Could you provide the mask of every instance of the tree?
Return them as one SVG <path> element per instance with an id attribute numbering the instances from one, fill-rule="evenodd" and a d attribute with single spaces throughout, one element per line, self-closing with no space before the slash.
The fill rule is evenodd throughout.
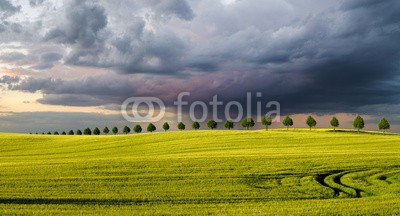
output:
<path id="1" fill-rule="evenodd" d="M 91 135 L 92 133 L 91 129 L 90 128 L 86 128 L 83 133 L 85 135 Z"/>
<path id="2" fill-rule="evenodd" d="M 306 123 L 309 127 L 311 132 L 311 128 L 316 126 L 317 124 L 316 120 L 310 115 L 309 115 L 306 120 Z"/>
<path id="3" fill-rule="evenodd" d="M 196 121 L 192 123 L 192 127 L 194 130 L 198 130 L 200 127 L 200 123 Z"/>
<path id="4" fill-rule="evenodd" d="M 76 135 L 82 135 L 82 131 L 78 129 L 76 133 Z"/>
<path id="5" fill-rule="evenodd" d="M 64 131 L 60 134 L 62 135 L 66 135 L 66 132 Z"/>
<path id="6" fill-rule="evenodd" d="M 51 135 L 52 134 L 49 130 L 49 132 L 47 132 L 47 135 Z"/>
<path id="7" fill-rule="evenodd" d="M 106 135 L 110 132 L 108 127 L 106 127 L 103 129 L 103 133 Z"/>
<path id="8" fill-rule="evenodd" d="M 142 131 L 142 127 L 140 125 L 136 125 L 135 127 L 134 125 L 133 131 L 136 133 L 141 133 Z"/>
<path id="9" fill-rule="evenodd" d="M 225 120 L 224 127 L 229 130 L 234 128 L 234 122 L 231 120 L 227 120 L 226 122 Z"/>
<path id="10" fill-rule="evenodd" d="M 68 133 L 68 135 L 74 135 L 74 131 L 72 130 L 71 129 Z"/>
<path id="11" fill-rule="evenodd" d="M 156 126 L 154 124 L 150 123 L 147 128 L 148 133 L 149 132 L 152 132 L 156 131 Z"/>
<path id="12" fill-rule="evenodd" d="M 131 130 L 128 126 L 124 126 L 123 131 L 124 134 L 127 134 L 131 132 Z"/>
<path id="13" fill-rule="evenodd" d="M 93 131 L 93 134 L 96 135 L 100 135 L 100 131 L 99 128 L 96 127 Z"/>
<path id="14" fill-rule="evenodd" d="M 337 126 L 338 128 L 340 124 L 338 119 L 335 117 L 333 117 L 330 122 L 331 125 L 334 129 L 335 132 Z"/>
<path id="15" fill-rule="evenodd" d="M 185 130 L 185 124 L 183 122 L 179 122 L 177 126 L 178 129 L 182 131 L 183 130 Z"/>
<path id="16" fill-rule="evenodd" d="M 293 125 L 293 120 L 288 116 L 286 116 L 282 122 L 283 125 L 287 127 L 287 131 L 291 125 L 292 127 Z"/>
<path id="17" fill-rule="evenodd" d="M 385 133 L 385 131 L 390 129 L 390 124 L 385 118 L 381 118 L 381 119 L 378 125 L 379 130 L 383 130 L 383 133 Z"/>
<path id="18" fill-rule="evenodd" d="M 209 120 L 207 123 L 207 127 L 211 129 L 212 130 L 216 128 L 217 128 L 218 125 L 216 121 L 212 120 Z"/>
<path id="19" fill-rule="evenodd" d="M 254 127 L 255 123 L 253 119 L 250 117 L 248 117 L 242 120 L 244 121 L 241 122 L 241 126 L 247 129 L 248 130 L 250 128 Z"/>
<path id="20" fill-rule="evenodd" d="M 58 135 L 60 134 L 56 131 L 52 134 L 54 135 Z"/>
<path id="21" fill-rule="evenodd" d="M 170 128 L 170 127 L 168 123 L 169 122 L 165 122 L 162 127 L 163 128 L 165 132 L 169 130 Z"/>
<path id="22" fill-rule="evenodd" d="M 118 128 L 117 127 L 113 127 L 112 129 L 112 133 L 115 135 L 118 134 Z"/>
<path id="23" fill-rule="evenodd" d="M 268 127 L 272 124 L 272 119 L 269 115 L 265 115 L 265 117 L 264 115 L 261 122 L 263 126 L 264 125 L 267 131 L 268 131 Z"/>
<path id="24" fill-rule="evenodd" d="M 364 121 L 362 117 L 358 115 L 354 120 L 353 122 L 353 126 L 356 130 L 357 128 L 358 134 L 361 128 L 362 129 L 363 129 L 365 125 L 364 126 Z"/>

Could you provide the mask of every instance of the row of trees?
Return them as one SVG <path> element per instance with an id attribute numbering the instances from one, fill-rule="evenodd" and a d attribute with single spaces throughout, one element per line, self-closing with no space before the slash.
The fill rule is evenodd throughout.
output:
<path id="1" fill-rule="evenodd" d="M 84 129 L 82 133 L 81 129 L 76 131 L 76 135 L 101 135 L 100 129 L 96 127 L 93 131 L 89 128 Z M 361 116 L 357 116 L 353 122 L 353 126 L 358 132 L 365 127 L 364 120 Z M 243 119 L 240 125 L 244 128 L 249 129 L 255 126 L 255 122 L 252 118 L 248 117 Z M 391 128 L 389 122 L 383 117 L 378 124 L 379 130 L 385 131 Z M 266 114 L 262 119 L 261 123 L 265 127 L 266 131 L 272 123 L 272 118 Z M 290 116 L 286 116 L 281 123 L 288 129 L 294 124 L 293 120 Z M 317 122 L 312 116 L 308 116 L 306 120 L 306 124 L 310 129 L 316 126 Z M 110 132 L 109 127 L 105 127 L 102 131 L 106 135 L 110 133 L 114 134 L 118 134 L 119 131 L 117 127 L 113 127 Z M 224 123 L 223 127 L 229 130 L 235 128 L 235 124 L 232 120 L 228 120 Z M 333 117 L 330 122 L 331 125 L 336 132 L 336 129 L 340 124 L 339 120 L 335 117 Z M 207 122 L 207 127 L 212 130 L 217 128 L 218 124 L 215 120 L 211 120 Z M 141 133 L 144 129 L 139 125 L 135 125 L 132 129 L 134 133 Z M 156 126 L 151 123 L 147 127 L 147 132 L 153 132 L 157 130 Z M 200 123 L 196 121 L 191 124 L 192 129 L 197 130 L 201 128 Z M 131 133 L 131 128 L 127 126 L 124 126 L 122 131 L 125 135 Z M 176 127 L 180 130 L 185 130 L 186 126 L 183 122 L 179 122 Z M 166 131 L 170 130 L 170 126 L 168 122 L 165 122 L 162 126 L 162 130 Z M 62 131 L 61 135 L 73 135 L 75 134 L 73 130 L 71 130 L 67 133 Z M 55 135 L 60 135 L 57 131 L 53 133 Z M 53 134 L 50 132 L 46 133 L 49 134 Z"/>
<path id="2" fill-rule="evenodd" d="M 365 127 L 364 119 L 362 117 L 358 115 L 353 121 L 353 126 L 358 132 Z M 387 119 L 383 118 L 382 117 L 378 124 L 378 129 L 381 130 L 385 131 L 390 129 L 390 124 Z M 308 116 L 306 120 L 306 124 L 310 129 L 311 131 L 311 128 L 316 126 L 317 122 L 312 116 Z M 283 121 L 282 120 L 283 125 L 287 127 L 287 129 L 292 126 L 293 126 L 293 119 L 288 116 L 286 116 Z M 330 125 L 334 128 L 334 132 L 336 129 L 340 124 L 339 120 L 335 117 L 333 117 L 330 122 Z"/>

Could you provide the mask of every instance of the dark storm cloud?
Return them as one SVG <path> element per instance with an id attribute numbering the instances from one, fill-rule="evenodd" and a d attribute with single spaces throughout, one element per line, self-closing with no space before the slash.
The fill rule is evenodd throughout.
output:
<path id="1" fill-rule="evenodd" d="M 94 46 L 98 39 L 98 35 L 99 31 L 103 29 L 107 24 L 107 19 L 104 8 L 96 4 L 92 5 L 87 4 L 85 1 L 76 0 L 72 0 L 66 7 L 65 21 L 64 25 L 51 30 L 46 36 L 46 40 L 53 40 L 64 43 L 73 44 L 77 44 L 86 48 Z"/>
<path id="2" fill-rule="evenodd" d="M 381 1 L 366 0 L 336 1 L 276 1 L 258 0 L 238 1 L 226 7 L 219 1 L 210 0 L 198 1 L 169 0 L 161 1 L 134 1 L 122 0 L 117 3 L 106 1 L 84 1 L 72 0 L 67 1 L 60 16 L 48 22 L 50 31 L 44 33 L 44 43 L 66 50 L 55 53 L 49 50 L 43 51 L 34 67 L 49 70 L 56 62 L 110 70 L 110 74 L 84 80 L 68 80 L 44 78 L 34 78 L 21 81 L 12 89 L 33 92 L 42 91 L 45 97 L 38 102 L 49 104 L 89 106 L 121 102 L 125 97 L 139 95 L 137 88 L 148 89 L 146 96 L 156 96 L 168 101 L 181 91 L 192 91 L 192 101 L 197 99 L 209 101 L 217 92 L 225 103 L 232 99 L 246 103 L 246 92 L 262 91 L 265 99 L 281 101 L 283 113 L 310 113 L 360 112 L 373 113 L 382 104 L 393 107 L 400 103 L 399 81 L 400 55 L 400 2 L 395 0 Z M 140 77 L 134 82 L 125 78 L 130 76 L 147 74 L 152 77 L 151 81 Z M 12 61 L 25 56 L 15 54 L 1 57 Z M 153 91 L 154 86 L 159 86 Z"/>
<path id="3" fill-rule="evenodd" d="M 263 30 L 253 27 L 248 27 L 227 37 L 222 37 L 211 42 L 211 46 L 205 48 L 198 56 L 202 56 L 200 65 L 205 65 L 204 70 L 210 65 L 215 65 L 216 59 L 221 70 L 238 70 L 249 75 L 237 82 L 230 84 L 223 84 L 209 91 L 223 95 L 225 101 L 232 100 L 239 100 L 242 104 L 246 104 L 245 91 L 259 91 L 264 93 L 265 100 L 276 100 L 280 102 L 284 113 L 305 113 L 314 112 L 325 113 L 348 112 L 367 112 L 374 115 L 371 111 L 358 109 L 366 104 L 377 105 L 400 104 L 400 95 L 398 82 L 400 69 L 400 46 L 398 42 L 400 38 L 400 1 L 355 1 L 350 4 L 345 4 L 335 9 L 326 10 L 318 14 L 311 15 L 299 22 L 294 22 L 283 26 L 271 33 L 269 29 Z M 198 98 L 202 100 L 210 100 L 212 94 L 200 94 Z"/>
<path id="4" fill-rule="evenodd" d="M 60 26 L 54 28 L 47 33 L 45 37 L 45 41 L 54 41 L 59 43 L 72 45 L 73 47 L 72 53 L 67 57 L 66 62 L 69 64 L 85 64 L 82 58 L 96 59 L 96 55 L 102 51 L 104 44 L 101 34 L 101 32 L 107 25 L 107 18 L 105 10 L 102 6 L 97 4 L 79 0 L 70 0 L 66 6 L 64 19 Z"/>
<path id="5" fill-rule="evenodd" d="M 141 7 L 152 11 L 151 19 L 153 23 L 157 23 L 158 26 L 152 30 L 144 29 L 149 26 L 147 17 L 131 15 L 139 12 L 134 9 L 122 19 L 128 19 L 123 24 L 123 32 L 116 34 L 107 26 L 109 18 L 105 8 L 101 5 L 97 3 L 90 3 L 86 1 L 80 1 L 74 0 L 68 2 L 64 17 L 60 23 L 60 26 L 52 29 L 45 35 L 45 40 L 66 45 L 71 46 L 72 50 L 69 55 L 64 58 L 65 63 L 71 65 L 80 65 L 104 68 L 112 68 L 123 73 L 133 73 L 175 74 L 182 71 L 186 66 L 182 61 L 188 49 L 187 43 L 168 27 L 166 28 L 162 23 L 167 21 L 170 17 L 175 16 L 183 20 L 189 21 L 194 18 L 194 14 L 188 3 L 184 0 L 148 1 L 141 1 L 134 3 Z"/>
<path id="6" fill-rule="evenodd" d="M 119 52 L 118 56 L 113 63 L 117 62 L 117 64 L 110 63 L 109 65 L 125 73 L 151 73 L 164 75 L 178 73 L 182 66 L 179 59 L 183 58 L 187 48 L 186 44 L 172 33 L 164 33 L 157 35 L 149 33 L 133 31 L 131 34 L 129 33 L 120 38 L 115 39 L 113 43 Z M 135 38 L 130 35 L 139 35 L 141 36 Z M 136 28 L 132 29 L 136 31 Z"/>
<path id="7" fill-rule="evenodd" d="M 282 101 L 286 102 L 288 108 L 292 103 L 294 108 L 288 109 L 292 112 L 322 111 L 331 110 L 347 112 L 356 112 L 357 108 L 366 104 L 396 104 L 400 103 L 399 97 L 398 84 L 390 81 L 398 80 L 400 69 L 400 44 L 396 42 L 400 39 L 400 17 L 397 12 L 400 8 L 400 1 L 384 1 L 379 3 L 370 1 L 356 1 L 347 6 L 343 5 L 342 9 L 347 17 L 346 21 L 346 28 L 341 31 L 334 32 L 333 37 L 320 44 L 319 48 L 328 50 L 317 63 L 307 66 L 302 73 L 311 80 L 311 83 L 301 87 L 294 93 L 287 95 L 282 95 Z"/>

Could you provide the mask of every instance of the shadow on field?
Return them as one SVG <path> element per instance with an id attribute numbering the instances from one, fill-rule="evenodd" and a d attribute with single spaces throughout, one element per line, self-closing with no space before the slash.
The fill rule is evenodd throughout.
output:
<path id="1" fill-rule="evenodd" d="M 130 204 L 143 204 L 150 203 L 150 201 L 149 200 L 131 199 L 96 199 L 74 198 L 59 198 L 61 199 L 55 198 L 0 198 L 0 204 L 78 204 L 82 205 L 97 204 L 109 205 Z"/>
<path id="2" fill-rule="evenodd" d="M 376 131 L 359 131 L 359 132 L 355 130 L 343 130 L 337 129 L 335 130 L 331 129 L 333 130 L 328 130 L 325 132 L 339 133 L 356 134 L 361 134 L 378 135 L 387 135 L 391 136 L 396 135 L 400 135 L 396 133 L 386 132 L 385 133 Z"/>
<path id="3" fill-rule="evenodd" d="M 63 205 L 61 204 L 70 205 L 141 205 L 164 204 L 209 204 L 232 203 L 239 203 L 244 202 L 255 201 L 260 202 L 270 200 L 265 198 L 246 198 L 238 197 L 240 198 L 217 199 L 211 198 L 207 199 L 201 198 L 203 199 L 152 199 L 154 200 L 146 199 L 97 199 L 75 198 L 17 198 L 0 198 L 0 204 L 15 204 L 38 205 Z"/>

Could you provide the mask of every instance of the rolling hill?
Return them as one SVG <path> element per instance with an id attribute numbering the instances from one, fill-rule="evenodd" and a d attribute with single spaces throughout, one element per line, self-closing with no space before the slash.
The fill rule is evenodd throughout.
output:
<path id="1" fill-rule="evenodd" d="M 100 215 L 119 214 L 304 214 L 400 214 L 400 135 L 384 135 L 377 133 L 356 133 L 349 131 L 334 132 L 324 129 L 309 131 L 305 129 L 290 129 L 292 130 L 248 131 L 191 131 L 150 133 L 135 135 L 97 136 L 69 136 L 0 134 L 0 214 L 87 214 Z"/>

